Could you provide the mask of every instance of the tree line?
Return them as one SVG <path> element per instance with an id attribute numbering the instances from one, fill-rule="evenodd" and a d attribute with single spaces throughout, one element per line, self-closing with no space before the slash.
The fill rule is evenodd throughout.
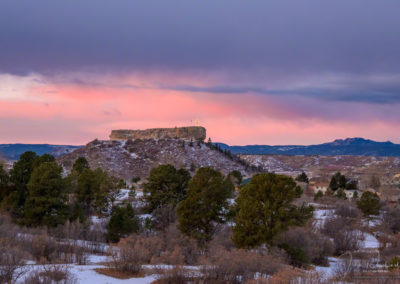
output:
<path id="1" fill-rule="evenodd" d="M 196 241 L 205 250 L 220 226 L 227 223 L 232 224 L 232 239 L 238 248 L 251 248 L 263 245 L 272 246 L 276 245 L 276 236 L 290 227 L 303 225 L 313 215 L 313 207 L 304 204 L 294 205 L 303 192 L 293 179 L 287 176 L 270 173 L 255 174 L 247 185 L 241 186 L 242 178 L 240 172 L 234 171 L 225 176 L 220 171 L 207 167 L 199 168 L 193 176 L 185 169 L 177 169 L 171 165 L 161 165 L 152 169 L 147 180 L 143 186 L 145 211 L 153 216 L 143 225 L 150 231 L 162 231 L 175 221 L 180 232 Z M 117 194 L 124 185 L 123 181 L 110 176 L 101 169 L 91 169 L 85 158 L 77 158 L 69 175 L 63 176 L 63 170 L 51 155 L 38 156 L 33 152 L 25 152 L 13 166 L 9 173 L 0 167 L 0 201 L 1 209 L 9 213 L 17 224 L 29 226 L 40 226 L 55 227 L 68 221 L 79 220 L 83 222 L 90 215 L 111 216 L 108 225 L 108 241 L 117 242 L 121 238 L 139 230 L 140 223 L 131 205 L 121 206 L 113 206 Z M 234 188 L 240 188 L 237 194 Z"/>
<path id="2" fill-rule="evenodd" d="M 22 154 L 19 159 L 8 173 L 0 166 L 0 208 L 9 214 L 15 222 L 21 225 L 55 227 L 68 221 L 79 220 L 83 223 L 87 217 L 95 213 L 99 215 L 104 214 L 108 211 L 123 183 L 121 180 L 110 176 L 104 171 L 100 169 L 91 170 L 85 157 L 77 159 L 70 174 L 63 178 L 63 168 L 57 164 L 54 157 L 48 154 L 38 156 L 33 152 L 29 151 Z"/>

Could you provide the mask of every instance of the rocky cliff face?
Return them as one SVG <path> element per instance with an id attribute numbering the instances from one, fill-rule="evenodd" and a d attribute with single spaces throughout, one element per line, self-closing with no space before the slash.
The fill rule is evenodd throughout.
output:
<path id="1" fill-rule="evenodd" d="M 110 137 L 110 140 L 125 140 L 148 139 L 177 139 L 189 141 L 191 140 L 196 141 L 203 141 L 206 137 L 206 130 L 204 127 L 194 126 L 189 127 L 161 128 L 148 129 L 144 130 L 112 130 Z"/>
<path id="2" fill-rule="evenodd" d="M 232 159 L 227 155 L 209 147 L 201 141 L 193 142 L 176 139 L 136 139 L 132 140 L 116 141 L 118 140 L 104 141 L 94 140 L 85 146 L 57 159 L 68 172 L 77 158 L 82 156 L 86 158 L 92 168 L 101 168 L 115 176 L 129 181 L 134 177 L 146 178 L 152 168 L 162 164 L 171 164 L 178 168 L 185 168 L 193 172 L 196 168 L 208 166 L 219 170 L 226 174 L 233 170 L 237 170 L 241 171 L 243 175 L 249 174 L 246 166 Z"/>

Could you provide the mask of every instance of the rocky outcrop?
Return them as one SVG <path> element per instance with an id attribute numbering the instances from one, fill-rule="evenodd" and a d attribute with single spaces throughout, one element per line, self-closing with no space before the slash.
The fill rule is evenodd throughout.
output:
<path id="1" fill-rule="evenodd" d="M 110 136 L 110 140 L 125 140 L 148 139 L 177 139 L 189 141 L 191 140 L 196 141 L 203 141 L 206 137 L 206 130 L 204 127 L 196 126 L 192 126 L 188 127 L 162 128 L 157 128 L 142 130 L 112 130 Z"/>
<path id="2" fill-rule="evenodd" d="M 233 159 L 227 154 L 210 147 L 206 144 L 200 141 L 192 143 L 187 141 L 176 139 L 131 139 L 133 140 L 115 141 L 106 140 L 106 141 L 95 140 L 89 143 L 85 146 L 71 153 L 58 158 L 58 162 L 63 166 L 67 173 L 70 171 L 76 159 L 80 157 L 85 157 L 88 161 L 91 168 L 101 168 L 112 175 L 123 179 L 129 181 L 134 177 L 148 178 L 147 177 L 151 169 L 161 164 L 171 164 L 178 168 L 185 168 L 194 172 L 195 169 L 208 166 L 217 169 L 226 174 L 234 170 L 240 171 L 243 175 L 247 176 L 250 170 L 243 164 Z"/>

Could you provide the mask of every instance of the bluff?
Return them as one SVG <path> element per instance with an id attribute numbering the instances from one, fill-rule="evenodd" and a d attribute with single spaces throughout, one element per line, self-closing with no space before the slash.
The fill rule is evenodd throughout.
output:
<path id="1" fill-rule="evenodd" d="M 240 171 L 243 175 L 247 176 L 251 170 L 246 163 L 226 153 L 217 150 L 204 142 L 199 141 L 193 142 L 177 139 L 131 139 L 127 140 L 95 140 L 69 154 L 57 158 L 57 160 L 64 168 L 69 173 L 76 159 L 80 157 L 85 157 L 88 161 L 91 168 L 101 168 L 113 175 L 128 181 L 135 177 L 147 178 L 151 169 L 161 164 L 171 164 L 178 168 L 185 168 L 189 170 L 193 173 L 196 168 L 208 166 L 219 170 L 226 174 L 234 170 Z"/>
<path id="2" fill-rule="evenodd" d="M 203 141 L 206 137 L 206 130 L 204 127 L 196 126 L 192 126 L 188 127 L 162 128 L 157 128 L 142 130 L 112 130 L 110 136 L 110 140 L 125 140 L 148 139 L 177 139 L 189 141 L 191 140 L 196 141 Z"/>

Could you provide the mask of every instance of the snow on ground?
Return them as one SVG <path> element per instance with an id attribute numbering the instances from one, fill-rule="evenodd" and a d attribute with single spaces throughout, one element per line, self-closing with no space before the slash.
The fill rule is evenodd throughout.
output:
<path id="1" fill-rule="evenodd" d="M 137 215 L 140 220 L 144 221 L 146 219 L 152 219 L 152 215 L 150 214 L 141 214 Z"/>
<path id="2" fill-rule="evenodd" d="M 77 279 L 78 283 L 86 283 L 90 284 L 94 283 L 99 284 L 125 284 L 129 283 L 136 284 L 148 284 L 156 280 L 156 276 L 154 275 L 148 276 L 141 278 L 122 279 L 118 279 L 101 274 L 100 274 L 93 270 L 96 268 L 100 268 L 102 266 L 95 266 L 97 265 L 92 266 L 88 265 L 84 266 L 73 265 L 71 269 L 71 273 L 75 275 Z"/>
<path id="3" fill-rule="evenodd" d="M 99 268 L 104 268 L 104 266 L 98 265 L 68 265 L 70 273 L 72 274 L 77 281 L 77 283 L 88 284 L 94 284 L 92 283 L 101 284 L 147 284 L 151 283 L 157 279 L 156 275 L 152 275 L 140 278 L 120 279 L 115 278 L 104 275 L 96 272 L 94 269 Z M 21 277 L 17 283 L 21 284 L 25 282 L 25 278 L 29 275 L 29 272 L 42 269 L 46 266 L 42 265 L 34 265 L 30 266 L 27 266 L 27 270 L 25 274 Z"/>
<path id="4" fill-rule="evenodd" d="M 328 267 L 319 266 L 315 266 L 315 270 L 320 274 L 322 278 L 327 279 L 328 279 L 335 276 L 336 272 L 342 264 L 342 262 L 344 261 L 334 257 L 328 257 L 329 265 Z"/>
<path id="5" fill-rule="evenodd" d="M 379 241 L 373 235 L 368 233 L 364 233 L 364 236 L 365 240 L 363 242 L 363 246 L 364 248 L 373 249 L 378 249 L 379 247 Z"/>
<path id="6" fill-rule="evenodd" d="M 323 226 L 326 219 L 334 214 L 334 210 L 330 209 L 316 209 L 314 212 L 314 217 L 316 220 L 316 225 L 317 227 L 321 227 Z"/>
<path id="7" fill-rule="evenodd" d="M 120 189 L 120 191 L 116 200 L 118 201 L 122 201 L 128 199 L 130 195 L 131 192 L 133 192 L 129 189 Z"/>
<path id="8" fill-rule="evenodd" d="M 87 257 L 88 263 L 93 264 L 105 263 L 105 262 L 109 261 L 109 257 L 105 255 L 98 255 L 90 254 L 92 255 L 88 255 L 88 259 Z"/>

